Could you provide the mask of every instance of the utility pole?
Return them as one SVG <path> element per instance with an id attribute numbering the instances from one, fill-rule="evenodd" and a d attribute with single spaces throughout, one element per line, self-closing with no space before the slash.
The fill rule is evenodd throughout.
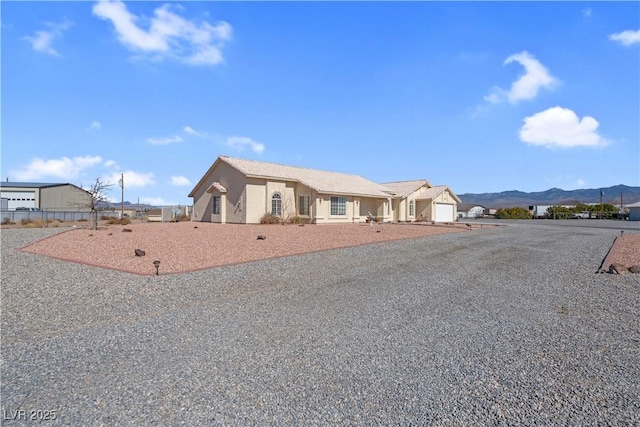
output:
<path id="1" fill-rule="evenodd" d="M 121 186 L 121 219 L 125 218 L 124 217 L 124 182 L 123 173 L 121 173 L 121 177 L 119 181 L 119 185 Z"/>
<path id="2" fill-rule="evenodd" d="M 603 219 L 603 201 L 602 203 L 603 196 L 604 194 L 602 189 L 601 188 L 600 195 L 600 219 Z"/>

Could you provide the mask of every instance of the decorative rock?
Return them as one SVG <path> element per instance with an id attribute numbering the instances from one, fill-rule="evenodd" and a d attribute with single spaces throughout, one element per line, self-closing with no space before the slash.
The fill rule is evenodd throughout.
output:
<path id="1" fill-rule="evenodd" d="M 628 270 L 624 265 L 617 263 L 612 263 L 609 268 L 609 273 L 616 274 L 625 274 L 629 272 L 629 268 Z"/>
<path id="2" fill-rule="evenodd" d="M 266 240 L 266 236 L 264 235 L 258 235 L 257 238 L 257 240 Z"/>
<path id="3" fill-rule="evenodd" d="M 635 265 L 629 268 L 629 272 L 634 273 L 640 273 L 640 265 Z"/>
<path id="4" fill-rule="evenodd" d="M 108 233 L 108 235 L 113 235 L 113 233 Z"/>
<path id="5" fill-rule="evenodd" d="M 145 256 L 145 251 L 144 251 L 140 249 L 135 249 L 134 252 L 136 256 Z"/>
<path id="6" fill-rule="evenodd" d="M 121 231 L 124 232 L 130 232 L 134 231 L 131 229 L 125 228 Z"/>

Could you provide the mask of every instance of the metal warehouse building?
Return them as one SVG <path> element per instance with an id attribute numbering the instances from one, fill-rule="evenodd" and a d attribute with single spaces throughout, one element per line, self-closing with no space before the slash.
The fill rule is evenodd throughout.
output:
<path id="1" fill-rule="evenodd" d="M 34 208 L 49 211 L 67 211 L 71 210 L 78 211 L 89 210 L 91 198 L 90 194 L 81 188 L 69 183 L 42 183 L 20 182 L 5 182 L 0 182 L 0 191 L 4 209 L 6 201 L 6 208 L 11 211 L 20 208 Z"/>

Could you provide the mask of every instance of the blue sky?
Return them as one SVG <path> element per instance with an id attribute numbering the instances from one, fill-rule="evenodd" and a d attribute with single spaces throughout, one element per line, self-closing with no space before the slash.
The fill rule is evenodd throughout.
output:
<path id="1" fill-rule="evenodd" d="M 458 194 L 522 190 L 597 188 L 620 184 L 640 186 L 640 2 L 625 2 L 33 2 L 1 2 L 2 90 L 1 94 L 2 178 L 12 181 L 69 182 L 87 187 L 99 176 L 114 183 L 113 200 L 120 200 L 119 175 L 125 174 L 125 200 L 159 204 L 191 204 L 188 193 L 220 154 L 361 175 L 376 182 L 417 179 L 448 185 Z"/>

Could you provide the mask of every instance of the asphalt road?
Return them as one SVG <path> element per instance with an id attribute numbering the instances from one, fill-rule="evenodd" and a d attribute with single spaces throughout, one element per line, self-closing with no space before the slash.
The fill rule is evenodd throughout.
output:
<path id="1" fill-rule="evenodd" d="M 2 425 L 392 425 L 640 425 L 640 276 L 595 274 L 621 227 L 561 226 L 544 222 L 511 222 L 509 226 L 309 254 L 179 275 L 144 277 L 53 260 L 14 249 L 55 230 L 2 230 L 1 399 Z"/>

